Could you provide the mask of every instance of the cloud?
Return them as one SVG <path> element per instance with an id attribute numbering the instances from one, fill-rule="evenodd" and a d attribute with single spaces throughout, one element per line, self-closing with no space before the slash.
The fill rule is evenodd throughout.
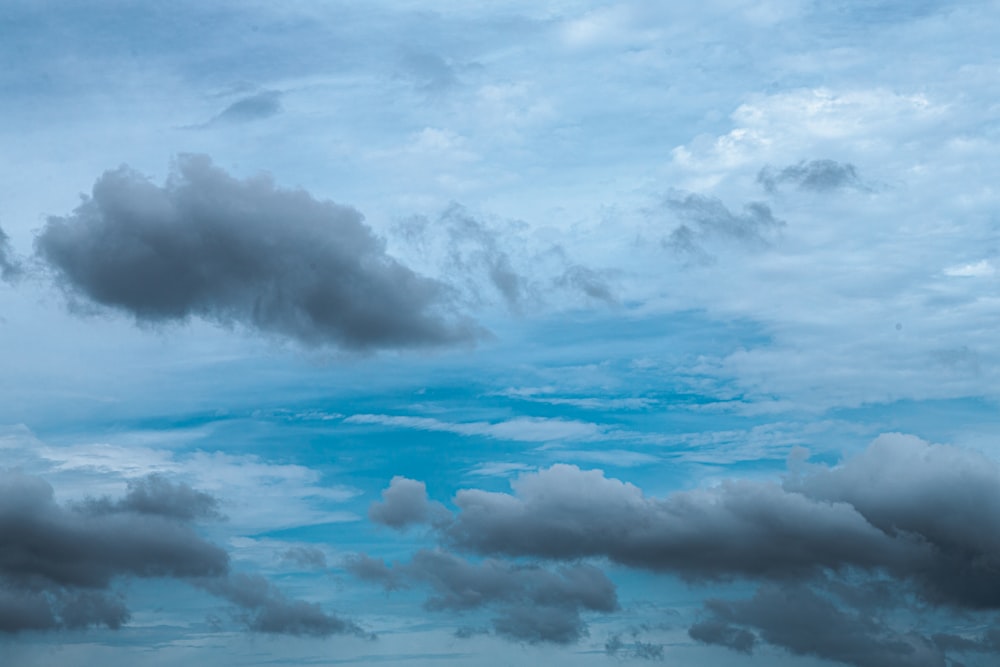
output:
<path id="1" fill-rule="evenodd" d="M 841 163 L 828 159 L 820 159 L 800 162 L 779 170 L 772 167 L 763 167 L 757 175 L 757 182 L 769 193 L 776 192 L 779 185 L 792 184 L 803 190 L 818 192 L 826 192 L 851 187 L 860 189 L 864 187 L 853 164 Z"/>
<path id="2" fill-rule="evenodd" d="M 23 270 L 20 262 L 15 256 L 11 248 L 8 235 L 0 227 L 0 279 L 8 282 L 12 282 L 22 274 Z"/>
<path id="3" fill-rule="evenodd" d="M 470 488 L 457 491 L 452 501 L 457 509 L 449 515 L 437 514 L 432 525 L 443 547 L 483 557 L 568 562 L 599 559 L 697 582 L 742 580 L 762 584 L 754 598 L 742 601 L 711 600 L 705 604 L 707 616 L 690 628 L 693 639 L 749 653 L 761 642 L 861 667 L 880 665 L 918 667 L 944 665 L 945 650 L 994 651 L 996 645 L 986 636 L 963 644 L 944 635 L 938 640 L 898 626 L 932 608 L 945 614 L 973 614 L 1000 611 L 1000 583 L 996 577 L 1000 539 L 1000 465 L 980 453 L 899 434 L 883 434 L 865 450 L 834 468 L 797 462 L 782 483 L 733 479 L 709 487 L 677 492 L 661 498 L 646 496 L 637 486 L 562 463 L 511 480 L 511 494 Z"/>
<path id="4" fill-rule="evenodd" d="M 197 585 L 237 606 L 237 618 L 250 630 L 265 633 L 322 636 L 338 633 L 365 635 L 354 623 L 323 612 L 318 605 L 288 598 L 261 576 L 230 572 L 228 553 L 200 536 L 191 520 L 216 516 L 216 498 L 156 475 L 133 481 L 122 499 L 99 498 L 62 506 L 55 501 L 53 487 L 40 477 L 14 472 L 0 472 L 0 633 L 81 628 L 103 625 L 116 630 L 130 619 L 130 613 L 116 584 L 129 577 L 174 579 Z"/>
<path id="5" fill-rule="evenodd" d="M 265 90 L 238 100 L 230 105 L 210 121 L 208 125 L 223 124 L 232 124 L 243 123 L 276 115 L 281 112 L 281 93 L 277 91 Z"/>
<path id="6" fill-rule="evenodd" d="M 292 563 L 302 568 L 314 570 L 325 570 L 327 567 L 327 561 L 325 553 L 320 548 L 305 546 L 296 546 L 285 550 L 280 555 L 282 560 L 288 562 Z"/>
<path id="7" fill-rule="evenodd" d="M 327 613 L 317 604 L 288 598 L 263 577 L 259 575 L 235 573 L 228 576 L 197 581 L 195 583 L 214 595 L 227 599 L 237 607 L 234 617 L 253 632 L 299 636 L 327 637 L 336 634 L 350 634 L 362 637 L 372 637 L 355 623 Z"/>
<path id="8" fill-rule="evenodd" d="M 526 474 L 511 482 L 514 495 L 470 489 L 458 491 L 453 501 L 459 509 L 450 523 L 442 524 L 443 538 L 458 548 L 480 554 L 569 559 L 604 556 L 622 564 L 657 571 L 671 572 L 693 579 L 712 579 L 739 576 L 785 579 L 845 565 L 872 566 L 901 557 L 903 549 L 845 504 L 818 503 L 801 495 L 786 492 L 776 484 L 731 481 L 714 488 L 676 493 L 664 499 L 647 498 L 638 487 L 605 477 L 600 470 L 585 471 L 571 465 L 558 464 L 540 472 Z"/>
<path id="9" fill-rule="evenodd" d="M 609 656 L 633 659 L 662 660 L 664 656 L 664 649 L 662 644 L 641 641 L 634 637 L 632 642 L 624 642 L 620 634 L 613 634 L 605 641 L 605 651 Z"/>
<path id="10" fill-rule="evenodd" d="M 584 564 L 562 566 L 551 570 L 537 565 L 521 565 L 490 559 L 473 564 L 445 551 L 420 550 L 409 563 L 387 565 L 362 553 L 346 560 L 345 567 L 360 578 L 381 583 L 388 591 L 420 583 L 429 586 L 433 593 L 424 606 L 433 611 L 467 611 L 488 607 L 499 613 L 493 620 L 494 631 L 500 636 L 529 643 L 546 642 L 564 644 L 576 641 L 586 633 L 586 627 L 580 615 L 582 611 L 612 612 L 618 608 L 614 584 L 596 567 Z"/>
<path id="11" fill-rule="evenodd" d="M 601 425 L 577 420 L 568 420 L 555 418 L 519 417 L 499 422 L 468 422 L 460 423 L 446 422 L 432 418 L 422 417 L 369 414 L 356 414 L 343 419 L 346 423 L 367 424 L 377 424 L 391 427 L 408 428 L 429 431 L 449 432 L 467 436 L 482 436 L 496 439 L 526 442 L 548 442 L 560 440 L 573 441 L 584 441 L 597 439 L 607 434 L 607 428 Z"/>
<path id="12" fill-rule="evenodd" d="M 145 477 L 129 481 L 127 495 L 115 503 L 106 498 L 87 501 L 84 505 L 88 511 L 97 513 L 119 511 L 129 511 L 141 514 L 156 515 L 183 520 L 191 520 L 199 518 L 218 518 L 218 500 L 209 494 L 195 490 L 185 483 L 175 483 L 158 474 L 152 474 Z"/>
<path id="13" fill-rule="evenodd" d="M 770 644 L 782 647 L 797 655 L 809 655 L 861 667 L 946 667 L 945 655 L 930 640 L 916 633 L 903 633 L 894 630 L 869 613 L 852 609 L 846 609 L 808 587 L 800 585 L 763 586 L 750 600 L 710 600 L 705 605 L 711 616 L 690 629 L 691 637 L 705 643 L 722 645 L 741 652 L 751 652 L 757 637 L 747 628 L 751 628 Z"/>
<path id="14" fill-rule="evenodd" d="M 67 217 L 51 217 L 35 241 L 37 253 L 53 270 L 68 293 L 124 311 L 145 322 L 181 321 L 193 315 L 224 324 L 241 324 L 258 331 L 287 337 L 308 345 L 334 344 L 352 349 L 427 346 L 472 341 L 479 330 L 450 311 L 449 292 L 443 283 L 418 275 L 392 258 L 355 209 L 315 199 L 305 191 L 279 189 L 265 176 L 239 181 L 213 165 L 206 155 L 182 155 L 162 188 L 125 166 L 105 173 L 94 185 L 93 194 Z"/>
<path id="15" fill-rule="evenodd" d="M 692 194 L 679 198 L 672 198 L 667 201 L 667 207 L 685 222 L 675 228 L 663 244 L 682 254 L 692 255 L 704 260 L 709 260 L 711 256 L 703 246 L 706 241 L 719 240 L 733 241 L 749 247 L 761 248 L 769 245 L 767 235 L 785 225 L 784 221 L 775 218 L 769 206 L 761 202 L 752 202 L 744 206 L 742 213 L 733 213 L 718 198 Z"/>
<path id="16" fill-rule="evenodd" d="M 369 518 L 373 521 L 393 528 L 400 529 L 412 524 L 420 524 L 429 522 L 436 516 L 446 511 L 441 505 L 428 501 L 425 483 L 397 476 L 392 478 L 389 487 L 382 492 L 382 501 L 373 503 L 369 510 Z"/>
<path id="17" fill-rule="evenodd" d="M 571 265 L 556 280 L 556 284 L 561 287 L 568 287 L 576 289 L 592 299 L 602 301 L 610 305 L 617 305 L 618 301 L 611 289 L 605 274 L 581 265 Z"/>
<path id="18" fill-rule="evenodd" d="M 17 631 L 21 629 L 48 629 L 102 624 L 115 628 L 128 619 L 127 611 L 110 590 L 114 580 L 120 576 L 181 578 L 218 576 L 228 571 L 228 556 L 223 550 L 200 537 L 192 527 L 172 517 L 154 513 L 139 513 L 128 507 L 128 501 L 66 508 L 55 503 L 52 486 L 40 478 L 11 472 L 0 473 L 0 587 L 7 600 L 19 599 L 30 612 L 23 623 L 0 613 L 0 619 L 5 619 L 0 631 Z"/>

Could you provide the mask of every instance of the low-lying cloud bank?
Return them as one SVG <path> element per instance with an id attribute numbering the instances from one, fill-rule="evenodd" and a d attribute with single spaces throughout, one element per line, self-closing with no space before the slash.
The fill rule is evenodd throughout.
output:
<path id="1" fill-rule="evenodd" d="M 712 487 L 674 493 L 662 498 L 648 497 L 636 486 L 570 465 L 557 465 L 513 480 L 511 494 L 466 488 L 454 495 L 455 512 L 428 498 L 424 485 L 398 476 L 369 513 L 372 520 L 398 530 L 419 524 L 431 528 L 445 550 L 517 563 L 567 562 L 579 568 L 581 559 L 603 560 L 696 582 L 741 580 L 761 583 L 757 594 L 748 600 L 710 600 L 690 633 L 694 639 L 748 653 L 764 642 L 795 652 L 864 667 L 944 665 L 949 653 L 997 651 L 991 634 L 972 636 L 928 632 L 918 621 L 928 608 L 950 615 L 973 614 L 986 624 L 1000 607 L 1000 465 L 978 452 L 891 433 L 876 439 L 866 451 L 833 468 L 797 463 L 782 482 L 731 480 Z M 392 572 L 366 576 L 384 581 L 421 579 L 409 565 Z M 567 642 L 575 635 L 567 634 L 543 638 Z"/>
<path id="2" fill-rule="evenodd" d="M 36 253 L 53 271 L 69 295 L 126 312 L 145 322 L 181 321 L 192 316 L 290 338 L 309 345 L 335 345 L 350 349 L 400 348 L 444 345 L 473 341 L 481 334 L 479 328 L 453 310 L 451 289 L 442 282 L 419 275 L 387 254 L 384 241 L 375 236 L 356 209 L 316 199 L 303 190 L 281 189 L 264 175 L 239 181 L 200 155 L 181 155 L 162 188 L 126 166 L 104 173 L 95 184 L 92 195 L 68 216 L 50 218 L 36 239 Z"/>
<path id="3" fill-rule="evenodd" d="M 202 537 L 193 522 L 197 519 L 218 517 L 218 502 L 213 496 L 155 475 L 134 481 L 122 499 L 98 498 L 71 505 L 57 503 L 52 486 L 40 477 L 14 472 L 0 472 L 0 634 L 106 626 L 115 630 L 129 621 L 130 613 L 117 585 L 130 578 L 171 578 L 200 587 L 232 603 L 233 617 L 249 630 L 260 633 L 324 636 L 344 633 L 367 636 L 355 623 L 325 612 L 317 605 L 287 598 L 261 576 L 232 572 L 227 552 Z"/>

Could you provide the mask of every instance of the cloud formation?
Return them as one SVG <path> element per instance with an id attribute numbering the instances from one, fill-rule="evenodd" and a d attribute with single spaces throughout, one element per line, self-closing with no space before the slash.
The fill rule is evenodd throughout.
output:
<path id="1" fill-rule="evenodd" d="M 323 611 L 319 604 L 288 598 L 264 577 L 251 574 L 233 573 L 228 576 L 200 580 L 195 583 L 214 595 L 224 598 L 235 605 L 234 618 L 252 632 L 300 636 L 327 637 L 337 634 L 349 634 L 369 638 L 373 637 L 353 622 Z"/>
<path id="2" fill-rule="evenodd" d="M 780 185 L 791 184 L 802 190 L 818 192 L 826 192 L 849 187 L 862 188 L 863 186 L 855 166 L 849 163 L 841 163 L 828 159 L 802 161 L 779 170 L 769 166 L 761 169 L 757 176 L 757 182 L 769 193 L 775 193 Z"/>
<path id="3" fill-rule="evenodd" d="M 717 198 L 695 194 L 688 194 L 683 197 L 668 199 L 666 203 L 669 209 L 684 222 L 675 228 L 663 242 L 664 246 L 671 248 L 679 253 L 693 256 L 702 261 L 709 261 L 712 257 L 704 247 L 704 243 L 716 240 L 735 242 L 748 247 L 761 248 L 769 245 L 768 235 L 784 226 L 784 222 L 774 216 L 769 206 L 762 202 L 752 202 L 745 205 L 741 213 L 734 213 Z"/>
<path id="4" fill-rule="evenodd" d="M 278 114 L 281 110 L 281 93 L 277 91 L 266 90 L 240 99 L 230 105 L 210 121 L 209 125 L 224 123 L 228 124 L 237 123 L 244 123 L 250 121 L 269 117 Z"/>
<path id="5" fill-rule="evenodd" d="M 81 628 L 101 625 L 117 630 L 131 616 L 116 583 L 130 577 L 176 579 L 196 585 L 236 605 L 234 616 L 252 632 L 320 636 L 344 633 L 367 636 L 356 624 L 326 613 L 317 605 L 287 598 L 262 576 L 230 572 L 228 553 L 203 538 L 192 524 L 193 519 L 217 517 L 217 499 L 181 483 L 175 483 L 156 475 L 133 481 L 124 497 L 117 500 L 106 498 L 92 499 L 72 505 L 57 504 L 52 486 L 39 477 L 13 472 L 0 472 L 0 633 Z"/>
<path id="6" fill-rule="evenodd" d="M 496 634 L 518 641 L 532 643 L 547 642 L 563 644 L 574 642 L 586 633 L 586 626 L 580 615 L 582 611 L 612 612 L 619 607 L 614 585 L 598 568 L 585 564 L 561 566 L 551 570 L 535 565 L 520 565 L 493 559 L 472 563 L 444 551 L 420 550 L 409 563 L 390 565 L 361 553 L 347 560 L 344 567 L 360 578 L 380 583 L 389 591 L 419 583 L 429 586 L 433 593 L 424 606 L 433 611 L 468 611 L 487 607 L 498 612 L 492 622 Z"/>
<path id="7" fill-rule="evenodd" d="M 448 289 L 443 283 L 418 275 L 388 255 L 383 241 L 376 237 L 355 209 L 315 199 L 305 191 L 280 189 L 266 176 L 236 180 L 202 155 L 182 155 L 162 188 L 125 166 L 105 173 L 95 184 L 92 195 L 67 217 L 51 217 L 35 241 L 37 253 L 54 271 L 68 293 L 130 313 L 138 320 L 149 322 L 179 321 L 194 315 L 225 324 L 235 323 L 311 345 L 333 344 L 353 349 L 441 345 L 474 340 L 479 330 L 451 310 Z"/>
<path id="8" fill-rule="evenodd" d="M 883 665 L 914 667 L 943 665 L 947 651 L 993 651 L 995 646 L 987 636 L 963 643 L 944 634 L 937 640 L 918 631 L 897 629 L 902 613 L 917 614 L 928 605 L 960 614 L 1000 611 L 1000 581 L 997 577 L 1000 527 L 1000 465 L 978 452 L 951 446 L 931 444 L 912 436 L 888 433 L 876 439 L 865 451 L 834 468 L 797 463 L 782 483 L 730 479 L 715 486 L 674 493 L 662 498 L 648 497 L 635 485 L 606 477 L 602 471 L 560 464 L 513 479 L 511 494 L 464 488 L 451 499 L 457 509 L 448 516 L 443 510 L 428 521 L 445 547 L 483 557 L 571 562 L 596 558 L 697 582 L 743 580 L 762 584 L 754 598 L 741 601 L 712 600 L 705 604 L 706 616 L 689 629 L 693 639 L 749 653 L 761 642 L 781 646 L 794 653 L 822 657 L 860 667 Z M 407 479 L 414 505 L 425 507 L 431 503 L 422 485 Z M 389 524 L 376 512 L 372 519 Z"/>
<path id="9" fill-rule="evenodd" d="M 123 602 L 112 589 L 114 579 L 121 576 L 182 578 L 219 576 L 228 572 L 228 556 L 223 550 L 201 538 L 190 525 L 165 514 L 135 511 L 127 498 L 121 502 L 101 501 L 68 508 L 55 503 L 52 486 L 40 478 L 12 472 L 0 473 L 0 596 L 0 609 L 22 607 L 29 612 L 20 617 L 0 612 L 0 631 L 11 632 L 28 629 L 50 629 L 104 624 L 115 629 L 129 618 Z M 149 506 L 168 506 L 171 501 L 158 498 L 147 494 Z"/>

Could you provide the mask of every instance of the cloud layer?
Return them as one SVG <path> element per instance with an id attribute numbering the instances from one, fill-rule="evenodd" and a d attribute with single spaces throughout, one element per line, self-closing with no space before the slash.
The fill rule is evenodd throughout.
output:
<path id="1" fill-rule="evenodd" d="M 439 345 L 474 340 L 477 329 L 450 311 L 448 289 L 444 284 L 418 275 L 392 258 L 355 209 L 312 198 L 306 191 L 278 189 L 267 177 L 236 180 L 201 155 L 183 155 L 162 188 L 125 166 L 105 173 L 95 184 L 92 195 L 67 217 L 51 217 L 35 241 L 38 255 L 53 268 L 64 287 L 71 293 L 105 306 L 115 307 L 149 323 L 183 319 L 193 315 L 221 323 L 236 323 L 312 345 L 333 344 L 354 349 Z"/>

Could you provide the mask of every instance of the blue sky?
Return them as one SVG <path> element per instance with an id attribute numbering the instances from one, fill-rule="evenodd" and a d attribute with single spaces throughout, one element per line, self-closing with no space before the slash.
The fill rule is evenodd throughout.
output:
<path id="1" fill-rule="evenodd" d="M 12 665 L 70 665 L 621 664 L 953 667 L 993 664 L 1000 649 L 998 399 L 1000 230 L 997 186 L 1000 6 L 994 1 L 731 0 L 673 3 L 499 0 L 485 5 L 427 0 L 383 2 L 35 2 L 8 0 L 0 13 L 3 104 L 0 110 L 0 342 L 0 650 Z"/>

